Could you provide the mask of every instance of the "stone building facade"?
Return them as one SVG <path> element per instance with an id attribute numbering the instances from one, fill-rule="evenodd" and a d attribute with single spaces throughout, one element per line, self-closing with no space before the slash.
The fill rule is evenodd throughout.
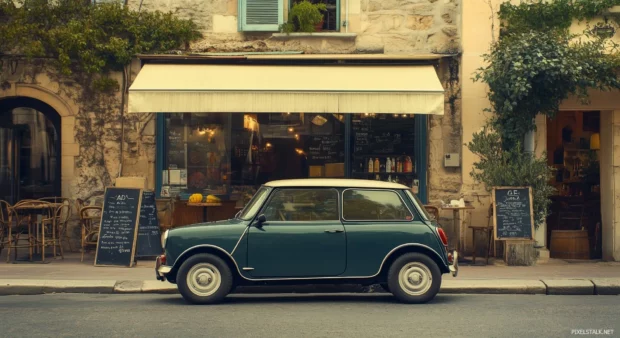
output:
<path id="1" fill-rule="evenodd" d="M 202 40 L 192 44 L 189 51 L 170 51 L 169 55 L 190 54 L 197 56 L 263 55 L 267 57 L 279 53 L 323 54 L 335 58 L 348 55 L 365 55 L 435 61 L 437 73 L 445 92 L 444 115 L 431 115 L 428 120 L 428 142 L 427 161 L 428 202 L 432 204 L 462 197 L 463 174 L 467 169 L 444 167 L 444 155 L 448 153 L 462 153 L 463 123 L 461 104 L 461 77 L 465 76 L 461 70 L 461 18 L 462 0 L 337 0 L 340 22 L 338 30 L 315 33 L 239 32 L 239 11 L 241 7 L 238 0 L 188 0 L 174 1 L 152 0 L 143 1 L 129 0 L 127 5 L 134 10 L 149 11 L 156 10 L 171 11 L 180 18 L 191 19 L 198 23 L 204 36 Z M 30 62 L 18 57 L 4 57 L 0 77 L 0 104 L 4 110 L 23 107 L 36 109 L 41 102 L 45 105 L 45 115 L 55 114 L 59 115 L 57 160 L 60 168 L 55 177 L 61 182 L 59 193 L 64 197 L 75 199 L 87 199 L 102 192 L 120 176 L 142 176 L 147 178 L 149 188 L 154 189 L 156 185 L 156 114 L 127 114 L 127 93 L 116 92 L 105 95 L 84 90 L 79 79 L 60 76 L 48 67 L 48 60 L 37 60 Z M 128 87 L 140 72 L 141 62 L 137 57 L 130 69 Z M 78 238 L 79 229 L 75 227 L 71 232 L 74 238 Z M 123 74 L 118 73 L 113 76 L 121 83 Z M 287 1 L 284 6 L 284 20 L 289 8 Z"/>

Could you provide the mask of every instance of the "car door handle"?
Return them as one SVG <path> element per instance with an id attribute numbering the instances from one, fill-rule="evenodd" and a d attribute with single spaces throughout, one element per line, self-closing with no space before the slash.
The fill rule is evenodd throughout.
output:
<path id="1" fill-rule="evenodd" d="M 339 229 L 334 229 L 332 230 L 325 230 L 326 233 L 341 233 L 344 231 Z"/>

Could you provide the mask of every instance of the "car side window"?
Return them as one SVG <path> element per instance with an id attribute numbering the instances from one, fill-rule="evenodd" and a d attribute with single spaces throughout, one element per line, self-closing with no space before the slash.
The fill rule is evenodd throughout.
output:
<path id="1" fill-rule="evenodd" d="M 412 221 L 414 217 L 401 198 L 396 192 L 389 190 L 375 190 L 353 189 L 344 190 L 343 197 L 343 219 L 350 221 Z"/>
<path id="2" fill-rule="evenodd" d="M 266 205 L 263 213 L 268 221 L 312 221 L 339 220 L 338 205 L 338 193 L 335 189 L 327 188 L 313 189 L 279 189 L 274 192 Z"/>

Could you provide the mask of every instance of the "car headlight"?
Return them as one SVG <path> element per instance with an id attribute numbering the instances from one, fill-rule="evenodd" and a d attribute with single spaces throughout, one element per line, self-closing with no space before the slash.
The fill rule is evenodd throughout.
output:
<path id="1" fill-rule="evenodd" d="M 162 244 L 162 248 L 166 249 L 165 248 L 166 242 L 169 234 L 169 230 L 166 230 L 163 235 L 162 238 L 161 242 Z"/>

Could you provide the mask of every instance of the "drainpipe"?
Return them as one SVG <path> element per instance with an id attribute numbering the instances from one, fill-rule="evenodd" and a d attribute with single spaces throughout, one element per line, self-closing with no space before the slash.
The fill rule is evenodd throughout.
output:
<path id="1" fill-rule="evenodd" d="M 346 0 L 345 18 L 345 32 L 348 33 L 349 21 L 349 0 Z"/>
<path id="2" fill-rule="evenodd" d="M 530 154 L 530 155 L 534 156 L 535 148 L 535 132 L 536 131 L 532 130 L 525 135 L 524 140 L 524 150 L 525 152 Z"/>

